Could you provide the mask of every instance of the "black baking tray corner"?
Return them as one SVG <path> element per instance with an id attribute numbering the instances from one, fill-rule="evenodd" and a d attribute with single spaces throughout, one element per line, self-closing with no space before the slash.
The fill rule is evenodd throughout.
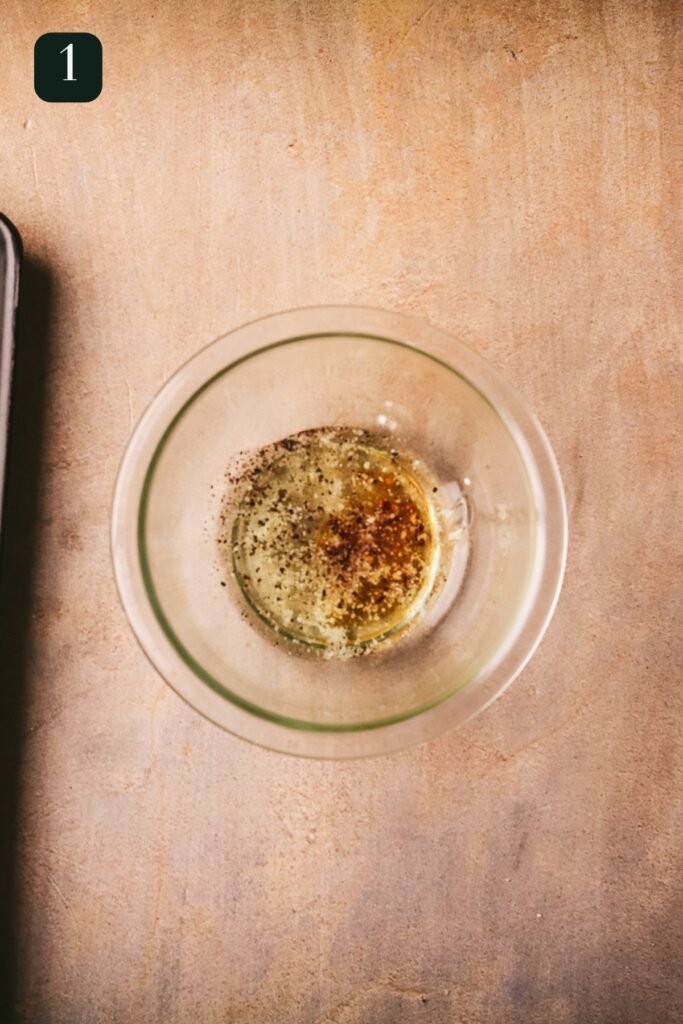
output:
<path id="1" fill-rule="evenodd" d="M 2 538 L 2 523 L 5 500 L 5 482 L 7 459 L 7 451 L 15 346 L 15 333 L 20 269 L 22 249 L 20 236 L 12 223 L 0 213 L 0 542 Z"/>

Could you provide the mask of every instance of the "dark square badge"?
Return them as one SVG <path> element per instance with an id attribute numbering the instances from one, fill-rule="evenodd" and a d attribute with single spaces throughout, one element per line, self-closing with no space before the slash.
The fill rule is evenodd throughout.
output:
<path id="1" fill-rule="evenodd" d="M 34 86 L 36 94 L 45 102 L 90 102 L 99 96 L 102 88 L 102 45 L 97 37 L 89 33 L 46 33 L 37 39 L 34 48 Z"/>

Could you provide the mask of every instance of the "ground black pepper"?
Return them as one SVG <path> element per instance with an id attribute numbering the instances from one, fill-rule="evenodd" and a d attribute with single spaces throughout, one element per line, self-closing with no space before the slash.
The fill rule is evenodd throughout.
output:
<path id="1" fill-rule="evenodd" d="M 228 472 L 229 495 L 222 515 L 226 528 L 219 541 L 230 540 L 235 576 L 246 597 L 264 620 L 291 639 L 341 652 L 357 645 L 377 641 L 401 626 L 424 604 L 434 582 L 439 553 L 437 520 L 427 493 L 393 447 L 387 451 L 365 431 L 336 428 L 322 428 L 292 436 L 251 454 L 241 466 Z"/>

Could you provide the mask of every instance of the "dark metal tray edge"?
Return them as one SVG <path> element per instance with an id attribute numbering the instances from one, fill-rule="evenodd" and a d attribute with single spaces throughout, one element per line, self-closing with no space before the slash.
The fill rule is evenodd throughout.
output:
<path id="1" fill-rule="evenodd" d="M 20 236 L 13 224 L 4 216 L 0 214 L 0 354 L 0 542 L 2 538 L 2 523 L 5 500 L 5 483 L 13 369 L 14 365 L 16 317 L 22 247 Z"/>

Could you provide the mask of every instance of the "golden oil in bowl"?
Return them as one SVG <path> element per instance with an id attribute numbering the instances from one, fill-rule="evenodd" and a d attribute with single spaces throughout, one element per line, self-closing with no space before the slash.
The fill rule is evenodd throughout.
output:
<path id="1" fill-rule="evenodd" d="M 232 521 L 230 540 L 233 574 L 253 610 L 279 634 L 305 645 L 340 654 L 352 648 L 369 647 L 404 630 L 426 605 L 437 585 L 441 552 L 435 486 L 420 477 L 396 449 L 385 449 L 362 429 L 320 428 L 288 437 L 251 456 L 241 476 L 240 496 Z"/>

